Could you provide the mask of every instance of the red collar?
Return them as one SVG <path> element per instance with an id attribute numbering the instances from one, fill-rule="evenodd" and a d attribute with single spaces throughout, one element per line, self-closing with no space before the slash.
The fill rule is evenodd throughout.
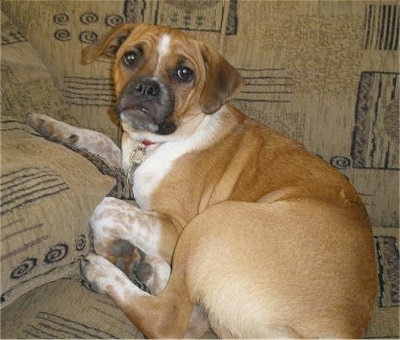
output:
<path id="1" fill-rule="evenodd" d="M 156 143 L 153 142 L 148 140 L 144 140 L 141 142 L 145 147 L 149 147 L 148 146 L 156 144 Z"/>

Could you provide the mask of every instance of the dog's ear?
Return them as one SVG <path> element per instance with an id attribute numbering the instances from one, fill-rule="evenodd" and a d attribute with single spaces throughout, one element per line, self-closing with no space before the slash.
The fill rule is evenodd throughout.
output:
<path id="1" fill-rule="evenodd" d="M 243 82 L 241 77 L 237 70 L 231 65 L 215 50 L 204 45 L 203 44 L 201 49 L 206 69 L 206 78 L 204 87 L 200 99 L 200 104 L 203 112 L 207 114 L 211 114 L 215 112 L 236 95 L 241 89 L 243 85 Z"/>
<path id="2" fill-rule="evenodd" d="M 122 44 L 135 27 L 136 25 L 131 23 L 128 23 L 117 26 L 103 38 L 94 44 L 87 47 L 82 51 L 82 56 L 81 60 L 82 64 L 88 64 L 94 61 L 100 57 L 104 55 L 110 57 L 115 57 L 117 51 Z"/>

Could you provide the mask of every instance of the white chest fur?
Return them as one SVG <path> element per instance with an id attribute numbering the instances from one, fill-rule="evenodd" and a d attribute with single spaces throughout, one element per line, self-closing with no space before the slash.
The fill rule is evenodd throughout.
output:
<path id="1" fill-rule="evenodd" d="M 155 150 L 150 150 L 144 161 L 135 171 L 133 179 L 133 190 L 136 202 L 144 210 L 153 210 L 151 203 L 151 199 L 152 195 L 162 181 L 168 174 L 176 160 L 182 156 L 194 150 L 199 150 L 212 143 L 214 135 L 218 135 L 217 131 L 221 121 L 219 111 L 214 114 L 205 117 L 195 133 L 188 137 L 183 137 L 160 144 Z"/>
<path id="2" fill-rule="evenodd" d="M 173 162 L 182 154 L 183 154 L 179 147 L 174 147 L 174 143 L 169 142 L 161 145 L 149 155 L 146 155 L 146 159 L 144 161 L 135 171 L 133 181 L 133 190 L 136 202 L 144 210 L 152 210 L 151 203 L 151 198 L 152 194 L 172 167 Z"/>

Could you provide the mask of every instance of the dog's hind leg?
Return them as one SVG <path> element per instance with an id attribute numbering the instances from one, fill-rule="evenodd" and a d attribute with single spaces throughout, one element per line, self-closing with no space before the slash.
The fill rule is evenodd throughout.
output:
<path id="1" fill-rule="evenodd" d="M 80 151 L 100 157 L 105 162 L 108 167 L 120 169 L 121 167 L 121 152 L 119 147 L 108 137 L 101 133 L 91 130 L 75 127 L 60 121 L 58 121 L 46 115 L 35 113 L 30 113 L 28 116 L 27 121 L 30 126 L 47 139 L 64 145 L 76 151 Z"/>

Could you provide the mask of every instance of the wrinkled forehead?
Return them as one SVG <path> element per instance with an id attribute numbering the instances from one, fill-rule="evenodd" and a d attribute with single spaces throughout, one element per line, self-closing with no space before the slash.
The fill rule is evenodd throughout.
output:
<path id="1" fill-rule="evenodd" d="M 137 49 L 147 57 L 151 56 L 157 59 L 157 63 L 167 62 L 168 60 L 171 62 L 176 62 L 177 60 L 186 61 L 193 63 L 201 56 L 199 49 L 199 43 L 197 40 L 183 32 L 173 28 L 165 27 L 144 26 L 134 30 L 127 39 L 124 44 L 124 49 Z"/>

